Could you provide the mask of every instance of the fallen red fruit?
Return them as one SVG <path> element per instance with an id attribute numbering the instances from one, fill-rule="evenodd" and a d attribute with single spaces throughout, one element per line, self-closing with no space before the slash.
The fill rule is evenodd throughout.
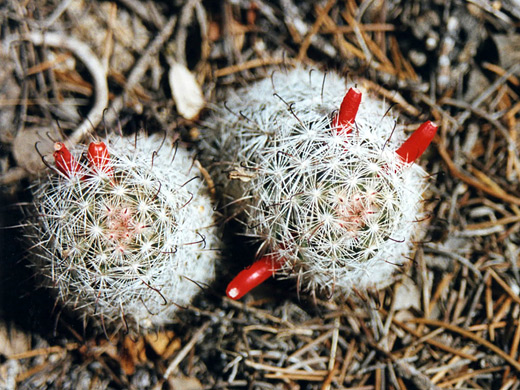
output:
<path id="1" fill-rule="evenodd" d="M 240 272 L 229 284 L 226 290 L 227 296 L 233 300 L 237 300 L 272 276 L 275 271 L 281 268 L 283 261 L 279 260 L 276 260 L 274 255 L 266 255 L 254 263 L 249 267 Z"/>

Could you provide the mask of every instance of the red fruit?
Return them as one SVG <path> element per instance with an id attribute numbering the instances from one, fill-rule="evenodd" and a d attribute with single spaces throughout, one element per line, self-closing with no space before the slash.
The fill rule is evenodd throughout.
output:
<path id="1" fill-rule="evenodd" d="M 278 259 L 273 255 L 266 255 L 254 263 L 249 267 L 240 272 L 229 284 L 226 290 L 226 293 L 228 297 L 234 300 L 239 299 L 273 275 L 276 270 L 280 269 L 283 264 L 283 260 Z"/>
<path id="2" fill-rule="evenodd" d="M 402 159 L 406 163 L 411 163 L 421 156 L 433 139 L 437 131 L 438 127 L 431 121 L 427 121 L 420 126 L 403 144 L 396 152 Z"/>
<path id="3" fill-rule="evenodd" d="M 57 169 L 69 178 L 75 175 L 79 171 L 80 167 L 78 163 L 67 148 L 62 142 L 56 142 L 54 145 L 54 151 L 53 155 Z"/>
<path id="4" fill-rule="evenodd" d="M 357 88 L 350 88 L 346 94 L 342 102 L 338 113 L 334 119 L 333 124 L 337 129 L 338 134 L 348 134 L 352 130 L 355 119 L 361 102 L 362 94 Z"/>
<path id="5" fill-rule="evenodd" d="M 110 165 L 110 157 L 105 143 L 101 141 L 97 142 L 91 142 L 88 148 L 88 152 L 87 156 L 90 166 L 98 172 L 103 172 L 109 174 L 112 172 L 112 168 Z"/>

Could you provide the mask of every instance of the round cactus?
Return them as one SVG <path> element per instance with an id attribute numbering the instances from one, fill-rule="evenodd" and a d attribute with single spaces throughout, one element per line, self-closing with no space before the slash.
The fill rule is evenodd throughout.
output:
<path id="1" fill-rule="evenodd" d="M 258 252 L 259 260 L 251 267 L 241 272 L 228 286 L 227 294 L 235 300 L 272 275 L 297 277 L 299 287 L 328 294 L 347 293 L 355 287 L 360 290 L 389 283 L 398 265 L 403 264 L 412 249 L 412 241 L 422 212 L 421 198 L 425 185 L 425 173 L 414 161 L 430 143 L 437 129 L 433 123 L 427 121 L 405 143 L 403 131 L 386 111 L 384 104 L 352 87 L 345 96 L 346 81 L 332 73 L 325 75 L 316 71 L 296 69 L 288 72 L 275 72 L 272 77 L 229 95 L 224 106 L 217 106 L 204 131 L 205 147 L 213 157 L 226 163 L 215 164 L 214 178 L 221 185 L 224 202 L 230 204 L 229 213 L 238 214 L 237 207 L 243 207 L 242 219 L 247 227 L 247 234 L 261 242 Z"/>
<path id="2" fill-rule="evenodd" d="M 172 315 L 178 308 L 188 304 L 201 289 L 197 284 L 210 282 L 214 278 L 219 240 L 214 226 L 213 211 L 207 189 L 194 165 L 193 157 L 185 150 L 158 136 L 120 137 L 112 136 L 104 142 L 92 142 L 89 147 L 79 146 L 70 151 L 60 142 L 55 142 L 54 163 L 52 170 L 33 185 L 35 217 L 29 231 L 33 241 L 34 261 L 37 271 L 43 274 L 56 291 L 59 298 L 67 307 L 80 311 L 85 320 L 91 319 L 103 326 L 149 329 L 172 321 Z"/>

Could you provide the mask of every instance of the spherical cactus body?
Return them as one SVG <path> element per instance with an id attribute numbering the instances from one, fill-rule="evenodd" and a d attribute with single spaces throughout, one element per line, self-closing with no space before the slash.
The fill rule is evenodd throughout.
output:
<path id="1" fill-rule="evenodd" d="M 389 283 L 398 266 L 404 263 L 410 254 L 422 214 L 422 194 L 425 188 L 425 171 L 414 163 L 434 137 L 437 127 L 431 122 L 423 123 L 406 142 L 404 133 L 383 103 L 352 87 L 345 95 L 346 81 L 333 73 L 323 73 L 301 69 L 274 72 L 272 77 L 230 94 L 224 105 L 215 107 L 213 115 L 205 124 L 203 148 L 218 162 L 212 172 L 230 215 L 238 215 L 247 227 L 245 234 L 260 241 L 257 262 L 240 273 L 228 286 L 227 295 L 235 300 L 272 275 L 297 277 L 299 287 L 329 295 L 382 286 Z"/>
<path id="2" fill-rule="evenodd" d="M 33 187 L 34 200 L 32 209 L 34 216 L 28 229 L 33 245 L 35 268 L 55 291 L 64 305 L 80 312 L 85 320 L 92 320 L 103 327 L 147 330 L 172 322 L 174 313 L 178 308 L 189 304 L 201 287 L 214 279 L 219 240 L 214 223 L 212 205 L 205 185 L 191 155 L 184 149 L 157 135 L 150 136 L 127 137 L 111 136 L 105 141 L 92 142 L 88 147 L 78 146 L 70 150 L 61 142 L 55 142 L 54 163 L 49 162 L 49 172 L 38 180 Z"/>

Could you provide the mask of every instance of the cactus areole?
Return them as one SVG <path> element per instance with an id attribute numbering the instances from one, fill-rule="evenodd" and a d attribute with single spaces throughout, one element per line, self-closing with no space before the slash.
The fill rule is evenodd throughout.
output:
<path id="1" fill-rule="evenodd" d="M 54 144 L 54 167 L 49 161 L 49 171 L 33 185 L 35 218 L 27 231 L 33 244 L 35 270 L 43 275 L 64 305 L 79 312 L 84 319 L 110 329 L 131 327 L 133 331 L 150 330 L 171 322 L 175 311 L 180 307 L 190 304 L 192 299 L 200 290 L 200 285 L 213 281 L 219 241 L 213 218 L 213 209 L 205 183 L 199 179 L 200 173 L 193 163 L 193 155 L 160 136 L 138 136 L 125 138 L 113 135 L 105 141 L 91 142 L 88 147 L 79 145 L 70 150 L 61 141 Z"/>
<path id="2" fill-rule="evenodd" d="M 242 219 L 247 227 L 246 234 L 260 241 L 259 259 L 251 266 L 240 272 L 229 284 L 226 295 L 233 299 L 238 299 L 272 275 L 297 278 L 300 289 L 317 290 L 328 295 L 347 293 L 355 288 L 360 290 L 389 284 L 396 270 L 411 252 L 419 220 L 422 216 L 422 194 L 425 188 L 425 172 L 415 163 L 435 136 L 437 126 L 428 120 L 407 138 L 394 117 L 387 113 L 385 104 L 352 87 L 345 93 L 346 81 L 336 75 L 301 69 L 275 72 L 272 77 L 230 95 L 224 107 L 216 107 L 205 137 L 206 146 L 210 152 L 229 163 L 221 173 L 214 173 L 216 180 L 221 182 L 222 199 L 228 200 L 230 213 L 237 214 L 236 207 L 243 207 Z"/>

